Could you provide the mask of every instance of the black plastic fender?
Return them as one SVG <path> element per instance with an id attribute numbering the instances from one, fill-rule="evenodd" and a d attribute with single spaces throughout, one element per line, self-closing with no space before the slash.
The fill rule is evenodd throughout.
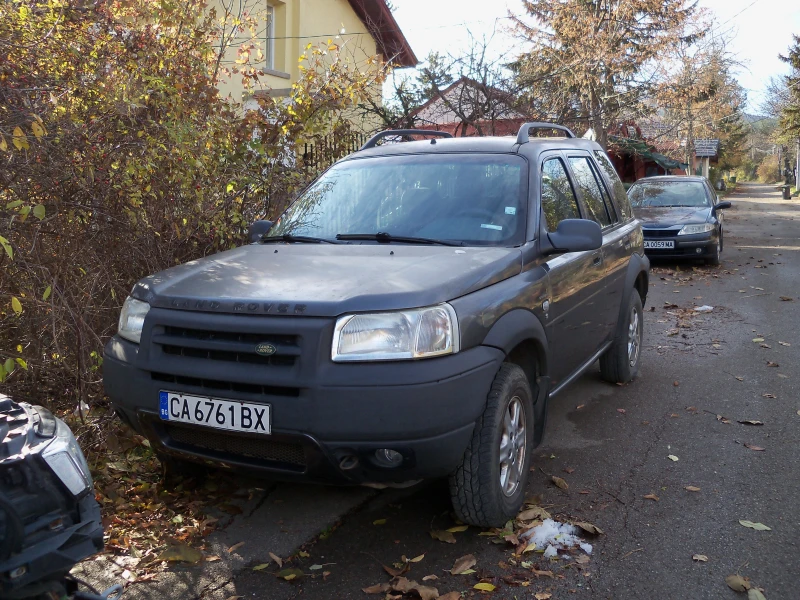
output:
<path id="1" fill-rule="evenodd" d="M 500 349 L 508 356 L 519 344 L 529 341 L 533 342 L 536 348 L 537 362 L 537 380 L 529 383 L 536 386 L 534 402 L 534 445 L 538 446 L 543 438 L 547 416 L 547 406 L 550 380 L 548 368 L 549 346 L 543 325 L 534 313 L 524 309 L 518 309 L 508 312 L 496 321 L 483 341 L 483 345 L 491 346 Z"/>
<path id="2" fill-rule="evenodd" d="M 634 253 L 631 256 L 628 266 L 624 287 L 625 292 L 635 289 L 636 281 L 641 274 L 645 275 L 642 289 L 640 292 L 642 299 L 642 306 L 644 307 L 649 286 L 649 274 L 650 262 L 647 256 Z M 626 317 L 625 313 L 628 295 L 624 292 L 620 305 L 617 323 Z"/>

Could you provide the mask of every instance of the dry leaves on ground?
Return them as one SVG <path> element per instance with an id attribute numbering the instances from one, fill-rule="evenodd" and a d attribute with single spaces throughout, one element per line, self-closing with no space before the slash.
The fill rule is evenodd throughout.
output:
<path id="1" fill-rule="evenodd" d="M 207 477 L 178 479 L 167 488 L 162 478 L 162 467 L 152 452 L 146 439 L 134 434 L 121 425 L 111 426 L 104 451 L 100 453 L 88 449 L 86 453 L 92 468 L 97 498 L 102 508 L 104 529 L 107 536 L 106 549 L 115 555 L 131 559 L 130 570 L 134 572 L 139 580 L 161 569 L 162 562 L 195 564 L 202 559 L 206 536 L 215 530 L 218 519 L 208 514 L 227 510 L 230 515 L 233 507 L 240 511 L 232 502 L 249 499 L 255 491 L 241 488 L 232 476 L 222 473 L 210 473 Z M 233 553 L 242 543 L 229 547 L 229 553 Z M 76 424 L 75 433 L 81 435 L 81 426 Z"/>
<path id="2" fill-rule="evenodd" d="M 450 571 L 451 575 L 458 575 L 474 573 L 472 567 L 476 565 L 477 561 L 474 555 L 470 554 L 457 558 L 454 564 Z"/>
<path id="3" fill-rule="evenodd" d="M 604 533 L 600 528 L 593 524 L 586 522 L 580 521 L 576 521 L 571 523 L 586 532 L 593 535 L 600 535 Z"/>
<path id="4" fill-rule="evenodd" d="M 456 539 L 454 535 L 449 531 L 437 530 L 430 531 L 430 536 L 434 539 L 447 543 L 454 544 L 456 543 Z"/>
<path id="5" fill-rule="evenodd" d="M 765 448 L 747 443 L 746 442 L 743 446 L 754 451 L 763 451 L 766 449 Z"/>
<path id="6" fill-rule="evenodd" d="M 727 585 L 733 590 L 739 592 L 744 592 L 750 589 L 750 583 L 746 579 L 739 575 L 729 575 L 725 580 Z"/>
<path id="7" fill-rule="evenodd" d="M 392 591 L 404 594 L 411 592 L 415 592 L 423 600 L 434 600 L 444 598 L 447 596 L 440 596 L 436 588 L 419 584 L 415 581 L 402 577 L 394 577 L 390 582 L 378 584 L 361 589 L 365 594 L 379 594 Z"/>
<path id="8" fill-rule="evenodd" d="M 760 531 L 771 531 L 771 528 L 759 522 L 753 522 L 749 520 L 739 520 L 739 522 L 742 526 L 754 529 Z"/>

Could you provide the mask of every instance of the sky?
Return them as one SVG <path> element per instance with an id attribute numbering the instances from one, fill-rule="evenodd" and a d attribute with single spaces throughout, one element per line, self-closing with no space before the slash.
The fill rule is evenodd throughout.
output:
<path id="1" fill-rule="evenodd" d="M 699 4 L 715 13 L 721 30 L 735 33 L 732 49 L 744 66 L 737 71 L 737 78 L 748 94 L 748 112 L 759 114 L 765 86 L 770 76 L 787 73 L 786 65 L 777 58 L 779 54 L 786 53 L 792 42 L 792 33 L 800 35 L 800 2 L 793 0 L 699 0 Z M 508 23 L 508 9 L 522 13 L 521 2 L 515 0 L 392 0 L 395 17 L 419 59 L 423 61 L 430 51 L 457 52 L 467 46 L 468 30 L 479 37 L 495 33 L 491 45 L 500 49 L 507 48 L 512 52 L 521 48 L 518 42 L 501 31 Z"/>

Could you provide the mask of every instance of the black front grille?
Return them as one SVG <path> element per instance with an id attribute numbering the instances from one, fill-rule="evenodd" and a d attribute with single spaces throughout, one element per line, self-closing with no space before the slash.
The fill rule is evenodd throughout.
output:
<path id="1" fill-rule="evenodd" d="M 204 330 L 172 326 L 165 326 L 162 333 L 155 333 L 153 340 L 155 344 L 159 345 L 165 354 L 199 359 L 253 364 L 265 366 L 289 367 L 295 364 L 300 354 L 299 337 L 291 335 L 262 334 Z M 260 355 L 255 349 L 261 345 L 270 346 L 273 353 L 269 355 Z"/>
<path id="2" fill-rule="evenodd" d="M 643 234 L 645 239 L 653 238 L 670 237 L 675 237 L 679 230 L 677 229 L 643 229 Z"/>
<path id="3" fill-rule="evenodd" d="M 244 434 L 226 433 L 193 427 L 170 424 L 165 429 L 172 440 L 188 447 L 198 448 L 267 461 L 276 462 L 297 467 L 306 467 L 306 461 L 304 449 L 301 444 L 275 441 L 268 438 L 257 438 Z"/>
<path id="4" fill-rule="evenodd" d="M 229 391 L 242 393 L 274 396 L 297 397 L 301 394 L 299 388 L 291 387 L 248 384 L 192 377 L 178 376 L 157 372 L 153 372 L 150 377 L 155 381 L 175 384 L 197 388 L 208 395 L 213 396 L 220 391 L 225 392 Z"/>

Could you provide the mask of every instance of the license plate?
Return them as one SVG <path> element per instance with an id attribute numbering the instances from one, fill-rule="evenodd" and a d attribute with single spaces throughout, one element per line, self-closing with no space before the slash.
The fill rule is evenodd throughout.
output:
<path id="1" fill-rule="evenodd" d="M 267 405 L 206 397 L 201 397 L 162 390 L 159 395 L 160 401 L 160 420 L 179 422 L 205 426 L 223 430 L 267 434 L 271 434 L 271 407 Z"/>
<path id="2" fill-rule="evenodd" d="M 674 241 L 670 240 L 666 241 L 646 240 L 644 242 L 644 248 L 646 249 L 650 248 L 655 249 L 674 249 Z"/>

